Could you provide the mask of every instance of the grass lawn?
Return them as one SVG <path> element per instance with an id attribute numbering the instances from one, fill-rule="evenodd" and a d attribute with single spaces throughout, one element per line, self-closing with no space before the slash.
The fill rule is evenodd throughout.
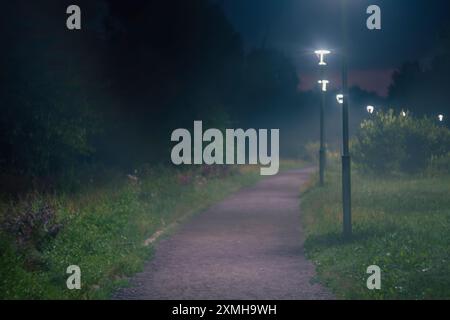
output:
<path id="1" fill-rule="evenodd" d="M 347 299 L 450 299 L 450 176 L 429 177 L 407 176 L 385 177 L 364 176 L 353 170 L 352 183 L 353 226 L 354 234 L 352 241 L 344 242 L 341 237 L 342 223 L 340 167 L 332 166 L 326 176 L 326 186 L 321 188 L 314 185 L 316 178 L 302 194 L 302 214 L 307 237 L 305 248 L 308 256 L 317 266 L 318 280 L 331 288 L 338 298 Z M 367 279 L 366 268 L 371 265 L 378 265 L 381 269 L 381 290 L 368 290 L 366 284 Z"/>
<path id="2" fill-rule="evenodd" d="M 259 166 L 238 166 L 231 168 L 195 167 L 191 170 L 183 171 L 161 167 L 149 168 L 141 172 L 136 179 L 122 174 L 113 173 L 102 176 L 102 181 L 87 185 L 77 192 L 48 194 L 30 193 L 18 200 L 13 200 L 5 195 L 0 195 L 0 299 L 108 299 L 115 288 L 127 285 L 127 278 L 142 269 L 145 261 L 152 257 L 152 245 L 146 246 L 145 241 L 164 230 L 165 234 L 191 215 L 204 209 L 243 187 L 254 184 L 261 178 Z M 58 225 L 62 226 L 55 237 L 46 237 L 47 229 L 41 226 L 32 233 L 31 239 L 19 234 L 25 230 L 23 224 L 20 232 L 12 233 L 4 228 L 6 221 L 18 224 L 14 217 L 27 216 L 29 211 L 36 218 L 36 213 L 47 207 L 51 209 Z M 68 276 L 65 271 L 69 265 L 78 265 L 81 269 L 82 290 L 67 290 L 66 283 Z M 283 160 L 280 164 L 280 171 L 305 166 L 304 162 Z M 21 239 L 26 239 L 25 245 L 17 242 Z"/>
<path id="3" fill-rule="evenodd" d="M 16 215 L 25 210 L 25 204 L 31 205 L 36 211 L 45 204 L 50 206 L 56 213 L 56 218 L 63 226 L 57 236 L 38 246 L 29 245 L 21 249 L 15 244 L 17 235 L 11 236 L 4 232 L 0 233 L 0 299 L 107 299 L 116 286 L 127 285 L 126 277 L 139 271 L 152 252 L 151 246 L 145 247 L 143 242 L 158 230 L 203 209 L 242 187 L 252 184 L 259 179 L 259 169 L 243 167 L 237 173 L 220 176 L 203 176 L 199 170 L 194 169 L 188 172 L 162 168 L 142 175 L 137 182 L 124 176 L 112 179 L 106 186 L 86 188 L 83 192 L 67 195 L 33 195 L 30 200 L 11 203 L 5 200 L 0 202 L 0 214 L 3 221 L 12 215 Z M 67 275 L 65 270 L 69 265 L 78 265 L 81 269 L 82 290 L 68 290 L 66 286 Z"/>

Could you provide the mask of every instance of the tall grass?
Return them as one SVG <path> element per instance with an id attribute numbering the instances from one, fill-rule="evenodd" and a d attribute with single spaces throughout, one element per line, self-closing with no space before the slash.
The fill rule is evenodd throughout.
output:
<path id="1" fill-rule="evenodd" d="M 327 172 L 325 187 L 310 186 L 302 195 L 302 213 L 307 235 L 305 246 L 308 255 L 316 265 L 320 280 L 331 288 L 339 298 L 356 299 L 450 299 L 450 176 L 446 175 L 435 177 L 400 175 L 388 177 L 378 176 L 364 176 L 354 171 L 352 180 L 353 220 L 354 235 L 352 241 L 343 241 L 341 237 L 342 224 L 341 179 L 339 169 L 335 166 Z M 369 276 L 366 272 L 369 265 L 377 265 L 381 268 L 382 290 L 367 290 L 366 281 Z"/>
<path id="2" fill-rule="evenodd" d="M 152 248 L 144 246 L 144 240 L 156 232 L 185 217 L 206 207 L 242 187 L 254 183 L 258 178 L 258 171 L 246 168 L 233 173 L 219 174 L 206 174 L 200 170 L 182 171 L 160 168 L 138 176 L 115 178 L 106 185 L 99 187 L 86 188 L 83 192 L 69 195 L 59 194 L 50 195 L 36 194 L 21 201 L 10 203 L 3 201 L 0 206 L 2 222 L 9 219 L 31 205 L 31 213 L 44 204 L 52 208 L 62 228 L 58 235 L 38 247 L 31 241 L 24 247 L 17 244 L 18 234 L 9 234 L 3 231 L 0 235 L 0 299 L 101 299 L 108 298 L 114 289 L 127 283 L 127 277 L 142 269 L 145 260 L 151 256 Z M 66 268 L 71 265 L 81 266 L 82 290 L 68 290 L 66 286 Z"/>

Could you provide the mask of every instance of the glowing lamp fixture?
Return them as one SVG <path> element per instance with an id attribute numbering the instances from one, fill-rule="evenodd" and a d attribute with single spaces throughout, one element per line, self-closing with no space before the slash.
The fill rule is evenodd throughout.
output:
<path id="1" fill-rule="evenodd" d="M 315 53 L 319 58 L 319 65 L 320 65 L 324 66 L 328 64 L 324 61 L 324 57 L 327 55 L 331 53 L 331 51 L 327 50 L 316 50 Z"/>
<path id="2" fill-rule="evenodd" d="M 440 114 L 439 116 L 438 114 L 438 118 L 440 122 L 443 122 L 444 119 L 444 115 Z"/>
<path id="3" fill-rule="evenodd" d="M 344 95 L 342 94 L 337 94 L 336 97 L 336 99 L 339 104 L 343 104 L 344 100 Z"/>
<path id="4" fill-rule="evenodd" d="M 329 83 L 329 81 L 327 80 L 319 80 L 318 83 L 321 84 L 322 84 L 322 91 L 325 92 L 327 91 L 327 86 Z"/>
<path id="5" fill-rule="evenodd" d="M 369 114 L 373 114 L 373 113 L 375 109 L 374 107 L 369 105 L 368 107 L 367 105 L 367 111 Z"/>

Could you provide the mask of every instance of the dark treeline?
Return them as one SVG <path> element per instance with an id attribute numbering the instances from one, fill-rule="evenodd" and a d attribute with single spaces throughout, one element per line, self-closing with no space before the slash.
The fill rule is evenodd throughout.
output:
<path id="1" fill-rule="evenodd" d="M 6 45 L 1 52 L 1 112 L 0 165 L 3 172 L 29 176 L 51 176 L 76 171 L 81 165 L 102 164 L 122 167 L 129 170 L 145 162 L 168 162 L 170 153 L 170 132 L 179 127 L 191 128 L 194 120 L 203 120 L 206 126 L 222 128 L 229 127 L 279 127 L 288 119 L 300 119 L 299 111 L 311 97 L 297 94 L 298 80 L 295 67 L 285 55 L 270 48 L 257 48 L 246 53 L 240 38 L 224 15 L 219 5 L 206 0 L 135 1 L 127 2 L 116 0 L 79 1 L 78 5 L 82 8 L 82 31 L 70 31 L 65 28 L 67 1 L 46 1 L 34 2 L 22 0 L 6 4 L 2 9 L 8 13 L 2 21 L 1 35 Z"/>
<path id="2" fill-rule="evenodd" d="M 432 58 L 427 61 L 410 61 L 403 64 L 393 75 L 393 83 L 389 90 L 389 100 L 395 109 L 407 109 L 418 115 L 423 116 L 437 117 L 438 114 L 444 114 L 448 118 L 450 110 L 450 83 L 449 79 L 450 69 L 450 27 L 443 28 L 439 35 L 439 46 L 435 49 L 435 53 Z"/>
<path id="3" fill-rule="evenodd" d="M 2 94 L 2 121 L 2 166 L 38 174 L 52 174 L 84 161 L 98 161 L 116 165 L 131 166 L 141 160 L 159 160 L 170 138 L 166 133 L 171 128 L 183 125 L 201 116 L 210 116 L 210 120 L 222 121 L 232 104 L 232 92 L 237 89 L 243 54 L 239 38 L 225 19 L 219 8 L 204 1 L 132 1 L 126 5 L 121 1 L 98 1 L 78 1 L 83 13 L 83 31 L 68 31 L 65 27 L 67 1 L 43 1 L 39 2 L 19 1 L 4 8 L 8 15 L 1 30 L 8 41 L 8 51 L 3 51 Z"/>
<path id="4" fill-rule="evenodd" d="M 3 16 L 0 31 L 4 44 L 0 54 L 0 169 L 2 173 L 31 177 L 41 177 L 76 174 L 81 167 L 114 166 L 130 171 L 140 164 L 166 162 L 170 159 L 170 132 L 179 127 L 191 128 L 193 120 L 203 120 L 206 126 L 221 128 L 230 127 L 281 128 L 281 151 L 284 156 L 297 155 L 303 143 L 318 138 L 318 97 L 316 92 L 298 92 L 299 80 L 294 64 L 288 56 L 267 46 L 245 51 L 240 37 L 226 18 L 219 3 L 206 0 L 137 0 L 133 1 L 111 0 L 81 0 L 76 2 L 82 9 L 82 31 L 70 31 L 66 29 L 66 9 L 70 1 L 33 1 L 20 0 L 2 4 Z M 391 94 L 392 100 L 409 99 L 409 93 L 416 84 L 411 82 L 412 78 L 428 83 L 431 92 L 436 92 L 435 85 L 448 86 L 448 81 L 441 82 L 444 72 L 438 71 L 445 61 L 448 74 L 448 56 L 443 55 L 428 71 L 405 67 L 396 75 Z M 380 98 L 356 88 L 354 92 L 355 107 L 354 128 L 364 113 L 362 103 Z M 339 109 L 330 101 L 330 118 L 334 121 L 333 127 L 338 128 Z M 416 105 L 405 100 L 410 108 Z M 412 77 L 407 72 L 419 73 Z"/>

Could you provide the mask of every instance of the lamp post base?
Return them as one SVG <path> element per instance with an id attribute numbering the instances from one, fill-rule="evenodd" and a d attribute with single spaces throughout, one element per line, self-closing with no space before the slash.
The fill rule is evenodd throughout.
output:
<path id="1" fill-rule="evenodd" d="M 343 201 L 343 234 L 345 239 L 350 239 L 352 235 L 351 207 L 351 160 L 350 155 L 342 155 L 342 179 Z"/>

